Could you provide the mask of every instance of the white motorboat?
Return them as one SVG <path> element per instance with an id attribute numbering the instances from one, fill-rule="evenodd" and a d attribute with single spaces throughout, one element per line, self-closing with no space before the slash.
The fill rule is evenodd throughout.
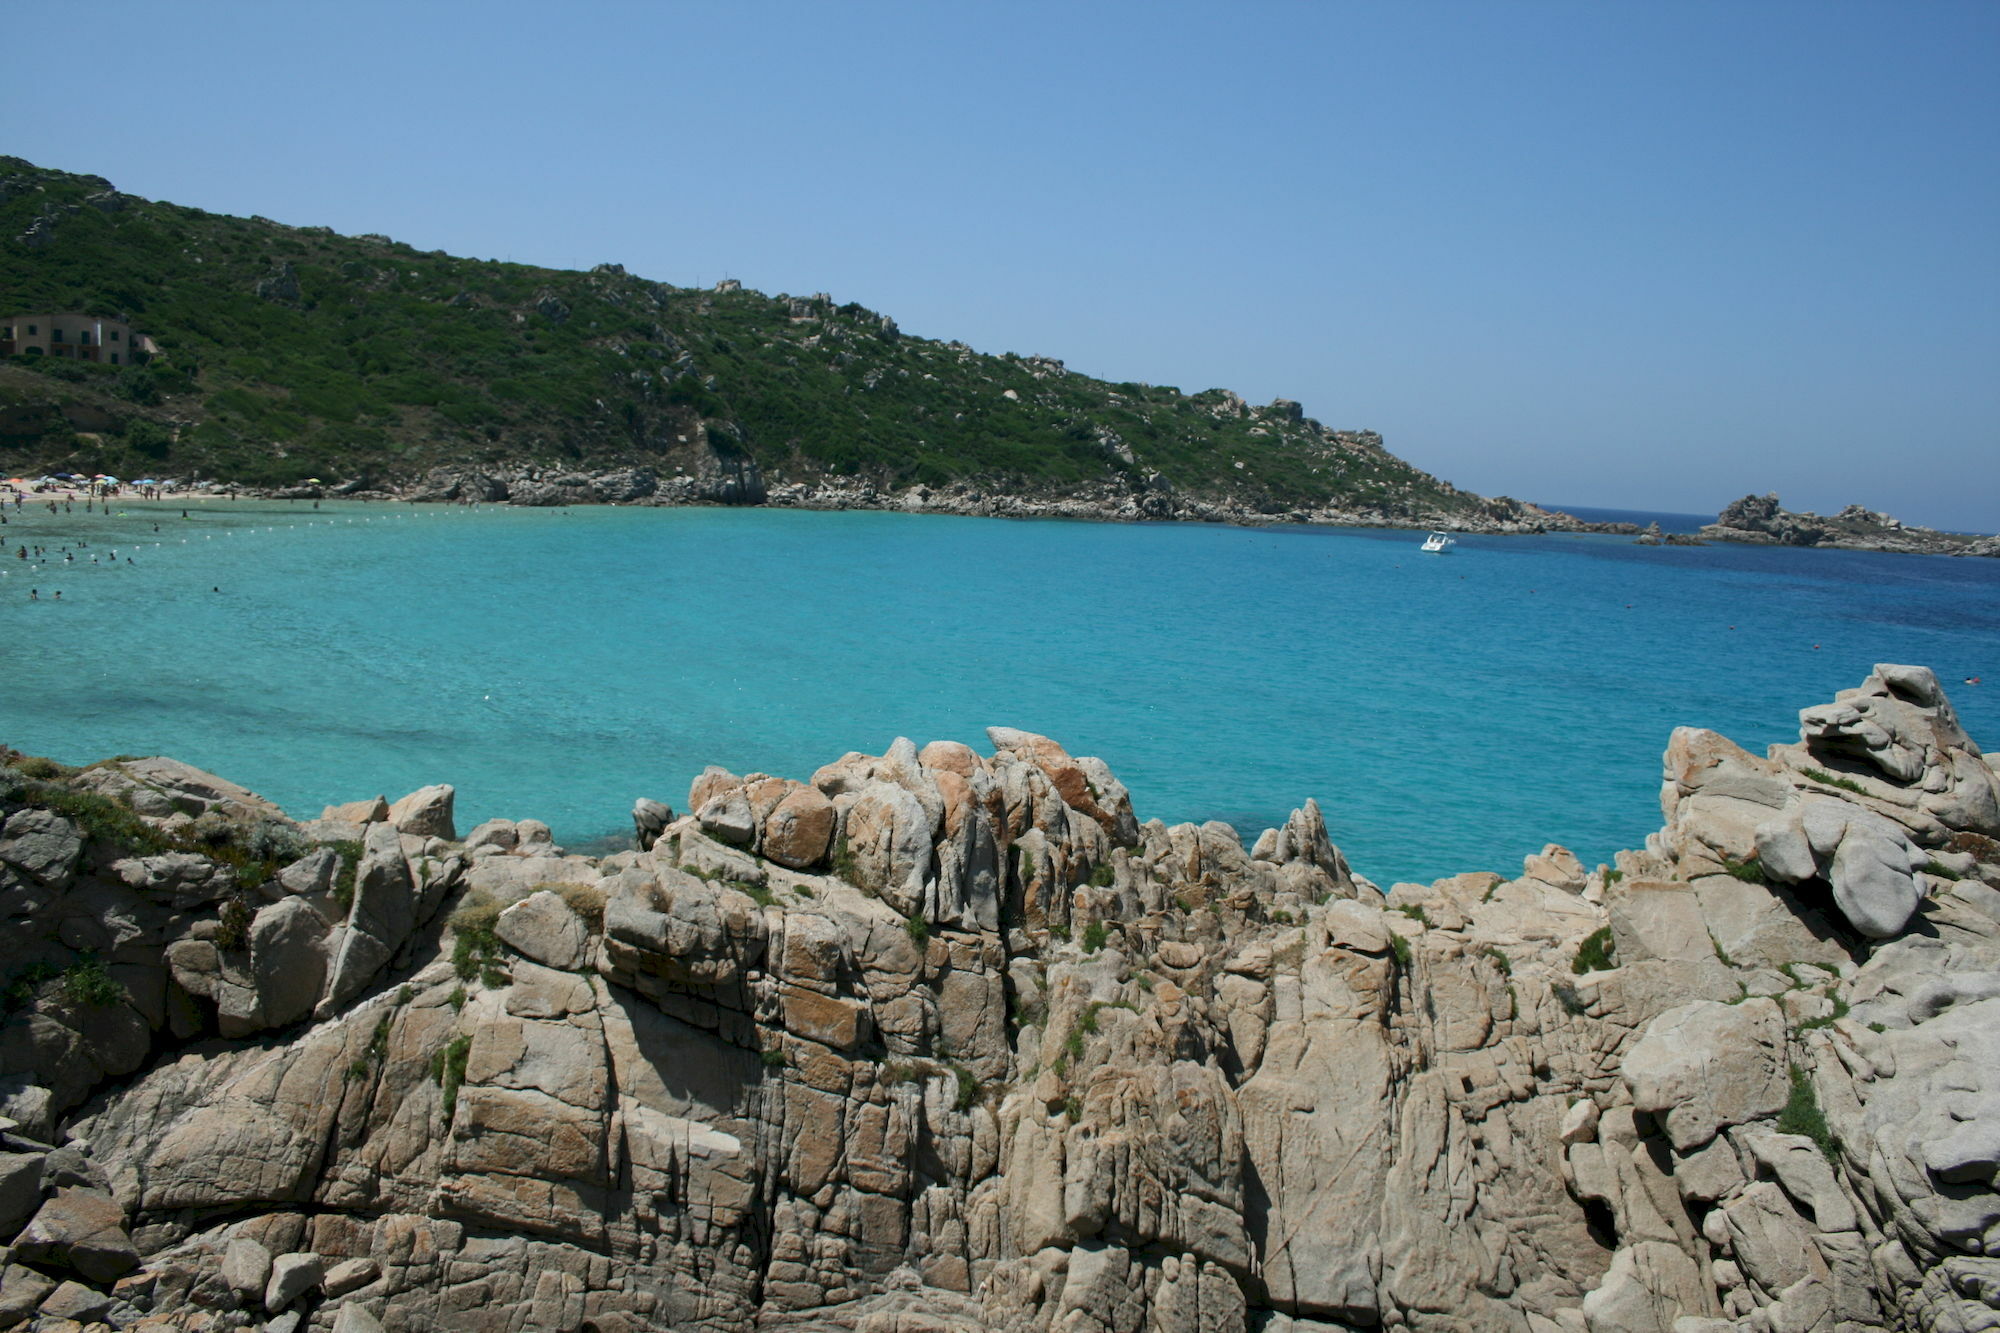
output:
<path id="1" fill-rule="evenodd" d="M 1421 548 L 1422 552 L 1433 553 L 1449 553 L 1455 546 L 1455 539 L 1445 532 L 1441 531 L 1432 531 L 1428 535 Z"/>

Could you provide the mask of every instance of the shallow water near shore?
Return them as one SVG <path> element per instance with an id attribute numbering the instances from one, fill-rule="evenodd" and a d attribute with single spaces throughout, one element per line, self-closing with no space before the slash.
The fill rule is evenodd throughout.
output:
<path id="1" fill-rule="evenodd" d="M 1105 759 L 1131 789 L 1141 819 L 1227 819 L 1249 837 L 1313 795 L 1356 869 L 1384 884 L 1477 869 L 1509 870 L 1551 840 L 1596 863 L 1658 827 L 1659 756 L 1674 725 L 1711 726 L 1752 749 L 1796 737 L 1796 710 L 1858 682 L 1878 660 L 1934 666 L 1976 741 L 2000 747 L 2000 561 L 1749 547 L 1645 548 L 1617 536 L 1463 537 L 1452 556 L 1420 555 L 1417 534 L 1385 531 L 1012 521 L 874 513 L 612 508 L 563 510 L 214 501 L 114 504 L 111 515 L 9 509 L 0 597 L 0 743 L 78 763 L 121 753 L 167 753 L 241 782 L 306 818 L 326 803 L 453 782 L 461 832 L 494 815 L 543 818 L 570 845 L 630 830 L 625 813 L 641 794 L 682 807 L 690 778 L 708 763 L 803 778 L 849 749 L 880 753 L 896 735 L 984 744 L 984 725 L 1023 726 Z M 83 539 L 75 563 L 16 560 L 22 543 L 59 547 Z"/>

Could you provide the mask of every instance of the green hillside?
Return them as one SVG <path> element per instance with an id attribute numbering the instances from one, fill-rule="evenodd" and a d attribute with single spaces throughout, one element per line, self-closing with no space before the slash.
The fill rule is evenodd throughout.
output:
<path id="1" fill-rule="evenodd" d="M 199 475 L 260 485 L 361 477 L 382 485 L 410 480 L 437 466 L 683 469 L 696 454 L 753 460 L 768 484 L 842 475 L 889 487 L 964 481 L 994 490 L 1053 493 L 1162 477 L 1180 492 L 1275 512 L 1308 506 L 1377 507 L 1390 512 L 1469 512 L 1483 503 L 1390 456 L 1372 433 L 1329 431 L 1286 402 L 1253 409 L 1230 393 L 1097 381 L 1046 362 L 901 335 L 891 320 L 853 303 L 660 285 L 608 264 L 584 273 L 458 258 L 392 241 L 216 214 L 120 194 L 101 178 L 66 174 L 0 158 L 0 315 L 67 310 L 127 318 L 163 349 L 147 367 L 95 366 L 30 354 L 0 360 L 0 466 L 15 472 L 62 466 L 124 475 Z"/>

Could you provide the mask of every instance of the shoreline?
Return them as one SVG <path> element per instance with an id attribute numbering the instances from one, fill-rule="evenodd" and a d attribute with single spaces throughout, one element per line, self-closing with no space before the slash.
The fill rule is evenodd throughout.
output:
<path id="1" fill-rule="evenodd" d="M 678 476 L 661 480 L 640 469 L 605 473 L 543 475 L 533 470 L 503 478 L 480 473 L 458 473 L 394 487 L 365 487 L 357 484 L 263 487 L 204 480 L 191 489 L 152 496 L 98 495 L 76 487 L 24 492 L 27 508 L 50 502 L 173 506 L 222 500 L 337 501 L 384 504 L 490 505 L 524 509 L 590 507 L 792 509 L 819 512 L 875 512 L 1014 519 L 1052 519 L 1113 524 L 1195 524 L 1261 528 L 1284 526 L 1415 532 L 1433 529 L 1480 536 L 1595 535 L 1631 537 L 1642 546 L 1749 545 L 2000 559 L 2000 535 L 1950 532 L 1911 524 L 1853 505 L 1832 518 L 1778 509 L 1774 496 L 1739 499 L 1693 533 L 1662 532 L 1656 523 L 1585 520 L 1565 511 L 1503 497 L 1487 502 L 1491 514 L 1392 513 L 1382 509 L 1296 508 L 1269 511 L 1230 501 L 1103 488 L 1095 493 L 995 494 L 963 483 L 885 491 L 868 484 L 781 483 L 750 498 L 734 494 L 737 483 Z"/>

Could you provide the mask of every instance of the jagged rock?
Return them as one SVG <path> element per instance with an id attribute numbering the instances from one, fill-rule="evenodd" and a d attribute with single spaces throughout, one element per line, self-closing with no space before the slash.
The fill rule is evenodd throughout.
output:
<path id="1" fill-rule="evenodd" d="M 342 860 L 339 854 L 328 848 L 320 848 L 279 871 L 278 882 L 285 892 L 296 895 L 323 895 L 332 893 L 342 868 Z"/>
<path id="2" fill-rule="evenodd" d="M 327 1269 L 321 1281 L 322 1292 L 329 1299 L 336 1299 L 375 1282 L 381 1274 L 380 1264 L 372 1258 L 363 1256 L 336 1263 Z"/>
<path id="3" fill-rule="evenodd" d="M 1657 1241 L 1645 1241 L 1619 1250 L 1601 1284 L 1582 1301 L 1582 1312 L 1590 1333 L 1675 1333 L 1675 1321 L 1682 1316 L 1709 1317 L 1719 1314 L 1711 1288 L 1692 1259 L 1675 1245 Z"/>
<path id="4" fill-rule="evenodd" d="M 1892 789 L 1901 788 L 1901 801 L 1947 827 L 1988 836 L 2000 835 L 2000 779 L 1961 727 L 1935 675 L 1926 668 L 1881 663 L 1859 688 L 1840 692 L 1834 702 L 1801 711 L 1801 743 L 1806 753 L 1821 762 L 1856 766 L 1880 776 Z"/>
<path id="5" fill-rule="evenodd" d="M 47 1201 L 13 1241 L 13 1253 L 24 1261 L 71 1269 L 92 1282 L 108 1283 L 138 1265 L 139 1256 L 124 1228 L 124 1212 L 109 1195 L 87 1188 L 64 1188 Z"/>
<path id="6" fill-rule="evenodd" d="M 663 803 L 640 797 L 635 802 L 632 814 L 635 830 L 635 839 L 640 851 L 650 851 L 659 837 L 674 820 L 674 814 L 671 808 Z"/>
<path id="7" fill-rule="evenodd" d="M 0 860 L 46 884 L 65 883 L 73 872 L 82 851 L 82 840 L 74 824 L 54 812 L 32 808 L 18 811 L 10 816 L 0 828 Z"/>
<path id="8" fill-rule="evenodd" d="M 13 1120 L 22 1131 L 38 1143 L 45 1144 L 51 1138 L 54 1110 L 52 1094 L 47 1087 L 37 1083 L 26 1073 L 0 1075 L 0 1116 Z"/>
<path id="9" fill-rule="evenodd" d="M 88 789 L 123 800 L 141 815 L 163 818 L 179 813 L 194 816 L 214 813 L 233 821 L 285 820 L 283 810 L 240 785 L 176 760 L 159 756 L 116 760 L 88 768 L 76 780 Z"/>
<path id="10" fill-rule="evenodd" d="M 837 819 L 834 804 L 814 786 L 801 785 L 790 790 L 763 821 L 761 841 L 764 855 L 776 863 L 794 869 L 807 869 L 822 863 L 830 848 Z"/>
<path id="11" fill-rule="evenodd" d="M 383 1333 L 383 1323 L 364 1307 L 352 1302 L 341 1306 L 332 1323 L 331 1333 Z"/>
<path id="12" fill-rule="evenodd" d="M 320 1282 L 325 1270 L 322 1258 L 314 1253 L 288 1253 L 273 1258 L 269 1279 L 262 1293 L 262 1302 L 265 1309 L 274 1314 L 284 1310 L 302 1295 Z"/>
<path id="13" fill-rule="evenodd" d="M 585 922 L 558 894 L 543 889 L 501 911 L 494 928 L 500 939 L 530 959 L 553 968 L 575 970 L 585 966 L 589 936 Z"/>
<path id="14" fill-rule="evenodd" d="M 35 1212 L 41 1203 L 42 1173 L 45 1154 L 37 1152 L 0 1152 L 0 1244 L 10 1239 Z"/>
<path id="15" fill-rule="evenodd" d="M 467 855 L 474 855 L 483 851 L 501 853 L 514 851 L 519 843 L 519 834 L 515 821 L 504 819 L 491 819 L 477 826 L 464 839 L 463 848 Z"/>
<path id="16" fill-rule="evenodd" d="M 865 784 L 844 811 L 841 830 L 854 866 L 854 882 L 863 889 L 880 895 L 896 912 L 906 916 L 917 914 L 924 903 L 924 889 L 933 858 L 932 818 L 917 797 L 905 787 L 879 779 Z"/>
<path id="17" fill-rule="evenodd" d="M 32 1269 L 17 1263 L 7 1263 L 0 1267 L 0 1328 L 11 1327 L 28 1318 L 57 1287 L 57 1283 Z"/>
<path id="18" fill-rule="evenodd" d="M 401 832 L 421 837 L 437 837 L 450 841 L 456 838 L 453 819 L 454 788 L 448 784 L 438 784 L 419 789 L 393 803 L 388 811 L 388 819 Z"/>
<path id="19" fill-rule="evenodd" d="M 385 796 L 379 795 L 374 798 L 337 805 L 328 805 L 322 810 L 321 820 L 361 825 L 391 819 L 390 806 Z"/>
<path id="20" fill-rule="evenodd" d="M 322 1016 L 333 1011 L 360 992 L 388 964 L 417 923 L 417 901 L 396 823 L 390 822 L 370 823 L 364 843 L 364 854 L 356 873 L 353 907 L 339 942 L 317 1010 Z"/>
<path id="21" fill-rule="evenodd" d="M 260 1300 L 271 1277 L 273 1257 L 264 1245 L 249 1237 L 237 1237 L 230 1240 L 223 1253 L 219 1274 L 225 1285 L 242 1297 Z"/>
<path id="22" fill-rule="evenodd" d="M 758 824 L 746 793 L 741 787 L 735 787 L 709 798 L 696 810 L 696 817 L 705 833 L 725 843 L 746 848 L 754 844 L 758 831 Z"/>
<path id="23" fill-rule="evenodd" d="M 65 1280 L 41 1302 L 37 1326 L 51 1328 L 50 1320 L 68 1320 L 78 1327 L 103 1321 L 109 1313 L 114 1303 L 112 1297 L 73 1280 Z"/>
<path id="24" fill-rule="evenodd" d="M 240 1035 L 255 1028 L 284 1026 L 311 1013 L 321 995 L 328 967 L 324 947 L 329 925 L 304 898 L 289 897 L 258 910 L 249 930 L 251 973 L 257 997 L 254 1025 L 233 1032 L 225 1022 L 224 1035 Z"/>
<path id="25" fill-rule="evenodd" d="M 1655 1018 L 1624 1057 L 1622 1075 L 1636 1108 L 1660 1115 L 1676 1150 L 1685 1152 L 1709 1142 L 1720 1129 L 1777 1113 L 1786 1104 L 1787 1086 L 1783 1063 L 1785 1026 L 1777 1004 L 1760 996 L 1735 1005 L 1701 1001 L 1671 1009 Z"/>

